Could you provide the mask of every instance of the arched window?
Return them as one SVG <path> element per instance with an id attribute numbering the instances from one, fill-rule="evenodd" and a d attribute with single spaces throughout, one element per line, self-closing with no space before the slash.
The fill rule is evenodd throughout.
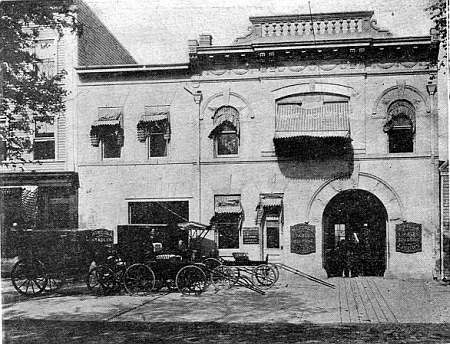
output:
<path id="1" fill-rule="evenodd" d="M 383 129 L 388 135 L 389 147 L 389 153 L 394 153 L 413 152 L 414 148 L 413 145 L 414 141 L 415 121 L 415 110 L 412 104 L 404 100 L 398 100 L 389 105 L 388 112 L 387 121 Z"/>
<path id="2" fill-rule="evenodd" d="M 213 118 L 214 129 L 210 133 L 209 137 L 214 139 L 215 153 L 216 156 L 234 155 L 238 155 L 239 139 L 239 112 L 234 108 L 230 106 L 223 106 L 217 110 Z"/>

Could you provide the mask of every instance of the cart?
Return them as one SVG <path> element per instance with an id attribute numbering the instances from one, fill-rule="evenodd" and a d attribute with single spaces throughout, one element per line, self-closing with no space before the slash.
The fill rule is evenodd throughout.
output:
<path id="1" fill-rule="evenodd" d="M 96 259 L 96 254 L 112 241 L 112 232 L 102 229 L 96 232 L 92 230 L 70 230 L 52 231 L 48 230 L 30 231 L 10 231 L 8 239 L 18 247 L 19 259 L 12 269 L 11 274 L 11 280 L 14 287 L 20 294 L 27 296 L 37 296 L 45 291 L 53 292 L 60 288 L 67 280 L 80 280 L 84 278 L 91 262 Z M 106 239 L 109 234 L 110 240 Z"/>
<path id="2" fill-rule="evenodd" d="M 250 260 L 247 253 L 241 252 L 236 252 L 232 254 L 234 260 L 227 260 L 221 257 L 205 259 L 204 263 L 207 267 L 207 269 L 213 272 L 211 276 L 212 283 L 218 285 L 222 285 L 224 284 L 230 287 L 234 285 L 251 286 L 262 288 L 270 288 L 278 281 L 279 273 L 277 266 L 268 262 L 268 255 L 264 261 Z"/>

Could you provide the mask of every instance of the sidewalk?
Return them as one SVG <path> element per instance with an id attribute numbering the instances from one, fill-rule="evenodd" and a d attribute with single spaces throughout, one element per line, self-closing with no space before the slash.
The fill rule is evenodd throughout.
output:
<path id="1" fill-rule="evenodd" d="M 155 293 L 145 296 L 114 295 L 110 296 L 93 296 L 86 293 L 75 293 L 69 289 L 62 293 L 30 299 L 21 298 L 16 302 L 3 305 L 3 320 L 31 319 L 81 321 L 115 321 L 162 322 L 166 321 L 177 322 L 260 323 L 276 323 L 299 324 L 305 323 L 326 324 L 353 324 L 408 323 L 450 323 L 450 286 L 433 281 L 384 279 L 377 277 L 335 278 L 326 280 L 336 285 L 336 289 L 331 289 L 298 277 L 292 278 L 281 276 L 280 281 L 263 296 L 243 288 L 234 288 L 215 292 L 211 287 L 200 296 L 184 296 L 178 293 Z"/>

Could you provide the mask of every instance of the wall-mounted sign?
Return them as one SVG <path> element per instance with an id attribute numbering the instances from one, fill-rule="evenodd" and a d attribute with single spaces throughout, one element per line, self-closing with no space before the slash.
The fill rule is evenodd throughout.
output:
<path id="1" fill-rule="evenodd" d="M 310 254 L 316 252 L 315 231 L 315 226 L 307 224 L 297 224 L 290 227 L 290 235 L 291 249 L 291 253 L 297 253 L 295 254 L 305 255 Z"/>
<path id="2" fill-rule="evenodd" d="M 259 244 L 259 228 L 257 227 L 245 227 L 242 229 L 243 237 L 243 244 Z"/>
<path id="3" fill-rule="evenodd" d="M 421 224 L 414 223 L 410 222 L 404 222 L 396 225 L 396 251 L 403 253 L 416 253 L 422 251 L 422 228 Z"/>

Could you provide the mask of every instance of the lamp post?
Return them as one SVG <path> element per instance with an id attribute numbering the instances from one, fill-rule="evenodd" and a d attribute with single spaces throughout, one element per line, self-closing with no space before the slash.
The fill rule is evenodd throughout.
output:
<path id="1" fill-rule="evenodd" d="M 436 161 L 436 148 L 438 144 L 437 119 L 435 99 L 435 95 L 437 91 L 437 86 L 435 78 L 431 78 L 426 86 L 427 92 L 429 96 L 430 102 L 430 145 L 431 143 L 430 152 L 430 156 L 432 172 L 433 205 L 433 209 L 439 213 L 439 189 L 438 184 L 439 180 L 437 175 L 438 171 Z M 439 274 L 442 279 L 443 273 L 443 236 L 442 229 L 440 225 L 440 221 L 436 221 L 441 217 L 438 214 L 437 218 L 433 216 L 435 225 L 438 229 L 438 240 L 434 239 L 435 255 L 436 257 L 436 246 L 439 246 L 439 254 L 438 254 L 440 262 L 439 267 Z M 437 268 L 435 264 L 435 269 Z"/>

